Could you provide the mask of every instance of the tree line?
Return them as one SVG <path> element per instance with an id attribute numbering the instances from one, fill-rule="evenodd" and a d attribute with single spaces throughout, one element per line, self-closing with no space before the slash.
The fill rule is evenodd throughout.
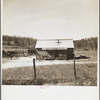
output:
<path id="1" fill-rule="evenodd" d="M 34 48 L 36 43 L 36 39 L 25 37 L 21 37 L 13 36 L 3 35 L 3 39 L 2 37 L 3 43 L 2 41 L 3 45 L 13 46 L 17 46 L 28 47 L 33 47 Z"/>
<path id="2" fill-rule="evenodd" d="M 74 41 L 74 45 L 76 50 L 97 50 L 98 40 L 98 38 L 96 37 L 90 37 L 92 38 L 87 38 L 79 40 Z"/>
<path id="3" fill-rule="evenodd" d="M 36 44 L 36 39 L 27 37 L 21 37 L 13 36 L 3 35 L 3 39 L 2 37 L 3 43 L 2 41 L 3 45 L 14 46 L 31 47 L 33 47 L 34 48 Z M 97 43 L 98 40 L 97 37 L 90 37 L 92 38 L 87 38 L 79 40 L 75 40 L 74 43 L 75 50 L 97 50 L 98 41 Z"/>

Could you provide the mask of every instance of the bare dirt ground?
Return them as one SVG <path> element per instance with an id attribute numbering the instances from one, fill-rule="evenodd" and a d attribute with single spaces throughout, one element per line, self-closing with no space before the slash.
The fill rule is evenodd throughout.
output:
<path id="1" fill-rule="evenodd" d="M 33 57 L 19 57 L 21 58 L 16 58 L 11 60 L 5 61 L 2 65 L 2 69 L 9 68 L 22 67 L 33 66 Z M 46 60 L 48 61 L 44 60 L 40 60 L 42 61 L 36 60 L 35 64 L 36 62 L 36 66 L 40 66 L 41 64 L 41 66 L 48 65 L 53 65 L 66 64 L 73 64 L 74 62 L 74 60 Z M 97 63 L 97 61 L 96 60 L 84 59 L 78 60 L 80 59 L 77 60 L 76 58 L 75 62 L 76 64 L 80 64 L 93 63 Z"/>
<path id="2" fill-rule="evenodd" d="M 25 58 L 21 57 L 16 59 L 15 57 L 13 60 L 7 59 L 3 62 L 2 67 L 2 84 L 5 85 L 54 85 L 71 86 L 97 86 L 97 52 L 89 51 L 80 52 L 76 51 L 76 55 L 84 54 L 85 55 L 88 57 L 91 57 L 88 59 L 77 59 L 76 62 L 76 73 L 77 77 L 75 80 L 74 73 L 73 60 L 65 61 L 67 60 L 63 60 L 45 61 L 36 61 L 36 75 L 37 79 L 35 81 L 34 79 L 33 62 L 33 58 L 31 57 L 27 57 Z"/>
<path id="3" fill-rule="evenodd" d="M 11 61 L 11 58 L 3 58 L 2 61 L 3 62 L 2 65 L 2 69 L 7 68 L 23 67 L 29 66 L 33 66 L 33 57 L 35 56 L 32 56 L 28 57 L 23 57 L 13 58 Z M 92 63 L 97 63 L 97 51 L 75 51 L 75 56 L 80 56 L 81 54 L 87 56 L 85 57 L 90 57 L 87 59 L 77 59 L 75 60 L 76 64 Z M 39 60 L 41 61 L 37 60 L 36 61 L 36 66 L 44 65 L 42 66 L 47 65 L 51 65 L 66 64 L 73 64 L 73 60 Z"/>

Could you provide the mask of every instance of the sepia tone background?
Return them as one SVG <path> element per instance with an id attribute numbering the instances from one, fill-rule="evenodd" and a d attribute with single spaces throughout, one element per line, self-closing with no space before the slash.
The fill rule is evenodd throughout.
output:
<path id="1" fill-rule="evenodd" d="M 47 84 L 52 85 L 64 85 L 73 86 L 71 85 L 80 86 L 97 86 L 97 62 L 98 58 L 97 54 L 98 46 L 98 32 L 99 34 L 98 27 L 98 0 L 75 0 L 39 0 L 3 0 L 3 21 L 2 26 L 3 24 L 2 39 L 2 63 L 3 61 L 2 68 L 2 84 L 11 85 L 15 84 L 16 85 L 33 85 L 43 85 Z M 49 41 L 48 39 L 57 39 L 58 42 L 56 43 L 53 41 L 50 49 L 50 46 L 48 52 L 48 48 L 44 50 L 46 40 L 42 45 L 44 45 L 40 48 L 36 48 L 36 47 L 38 43 L 39 39 L 47 39 L 47 46 L 48 44 L 49 46 L 51 40 Z M 36 58 L 36 62 L 37 80 L 34 80 L 33 60 L 34 56 Z M 62 42 L 61 39 L 72 39 L 73 41 L 72 42 L 74 46 L 70 48 L 67 43 L 66 41 L 65 45 L 63 40 Z M 53 44 L 60 45 L 56 47 L 58 50 L 53 49 Z M 74 76 L 75 73 L 74 66 L 77 68 L 76 69 L 77 79 Z M 63 43 L 65 49 L 61 49 L 60 44 L 61 43 L 62 44 Z M 73 58 L 75 58 L 75 60 L 76 66 L 74 65 L 74 61 Z M 49 61 L 45 60 L 48 59 Z"/>

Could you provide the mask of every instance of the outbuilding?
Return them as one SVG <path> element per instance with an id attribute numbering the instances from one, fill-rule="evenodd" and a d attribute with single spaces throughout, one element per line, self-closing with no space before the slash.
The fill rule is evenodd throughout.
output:
<path id="1" fill-rule="evenodd" d="M 42 56 L 44 56 L 46 60 L 47 59 L 59 59 L 57 60 L 61 59 L 65 59 L 68 60 L 69 59 L 73 59 L 74 55 L 74 46 L 73 39 L 40 39 L 42 40 L 37 40 L 36 45 L 36 47 L 35 47 L 39 55 L 40 53 L 40 55 L 43 54 Z"/>

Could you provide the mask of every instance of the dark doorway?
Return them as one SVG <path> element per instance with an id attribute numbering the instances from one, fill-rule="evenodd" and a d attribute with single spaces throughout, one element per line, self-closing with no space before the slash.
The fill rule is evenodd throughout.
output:
<path id="1" fill-rule="evenodd" d="M 55 50 L 54 55 L 55 53 L 55 58 L 59 57 L 59 51 L 57 50 Z"/>

